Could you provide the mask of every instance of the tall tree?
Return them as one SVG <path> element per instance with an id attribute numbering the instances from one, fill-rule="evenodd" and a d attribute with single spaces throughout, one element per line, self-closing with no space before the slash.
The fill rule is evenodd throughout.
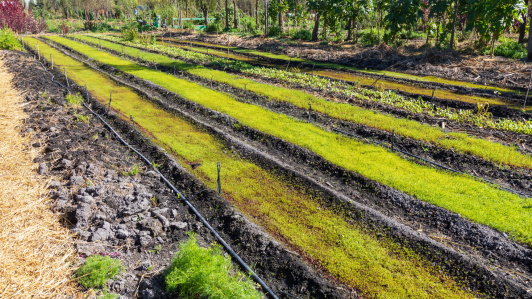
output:
<path id="1" fill-rule="evenodd" d="M 387 10 L 387 14 L 385 18 L 386 28 L 390 30 L 392 39 L 392 41 L 395 41 L 397 35 L 402 29 L 409 28 L 417 23 L 417 21 L 423 17 L 423 13 L 421 4 L 421 0 L 391 0 Z"/>
<path id="2" fill-rule="evenodd" d="M 225 28 L 229 28 L 229 24 L 228 17 L 229 14 L 228 3 L 229 0 L 225 0 Z"/>
<path id="3" fill-rule="evenodd" d="M 233 28 L 238 28 L 238 14 L 237 1 L 235 0 L 233 0 L 234 8 L 234 24 Z"/>
<path id="4" fill-rule="evenodd" d="M 205 22 L 205 26 L 208 26 L 208 15 L 209 11 L 214 10 L 216 6 L 216 1 L 214 0 L 195 0 L 196 7 L 203 13 L 204 18 Z"/>
<path id="5" fill-rule="evenodd" d="M 527 23 L 527 19 L 528 13 L 523 13 L 522 16 L 522 21 L 521 25 L 519 29 L 519 34 L 518 43 L 522 44 L 524 43 L 524 39 Z M 524 0 L 525 4 L 525 5 L 528 9 L 529 0 Z"/>

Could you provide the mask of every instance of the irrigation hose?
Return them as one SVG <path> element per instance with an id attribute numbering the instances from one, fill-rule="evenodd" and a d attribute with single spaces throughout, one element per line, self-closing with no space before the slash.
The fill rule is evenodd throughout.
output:
<path id="1" fill-rule="evenodd" d="M 83 101 L 83 105 L 103 123 L 104 123 L 111 132 L 116 135 L 121 142 L 138 155 L 148 164 L 152 166 L 155 172 L 159 174 L 161 178 L 178 196 L 193 212 L 201 221 L 213 234 L 222 245 L 229 253 L 251 276 L 263 289 L 275 299 L 279 299 L 275 294 L 237 254 L 225 241 L 207 221 L 195 208 L 177 188 L 160 173 L 158 169 L 154 167 L 152 163 L 144 156 L 125 141 L 101 116 L 94 111 Z M 54 75 L 46 70 L 45 66 L 39 61 L 45 71 L 53 76 L 51 81 L 67 89 L 70 94 L 70 89 L 58 82 L 53 80 Z M 89 97 L 85 100 L 89 103 Z M 203 190 L 199 192 L 205 191 Z"/>

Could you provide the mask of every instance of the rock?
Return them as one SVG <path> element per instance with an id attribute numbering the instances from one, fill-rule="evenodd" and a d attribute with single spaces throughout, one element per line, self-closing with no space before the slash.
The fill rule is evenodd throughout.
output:
<path id="1" fill-rule="evenodd" d="M 164 241 L 161 237 L 157 237 L 157 241 L 162 244 L 163 242 L 164 244 Z"/>
<path id="2" fill-rule="evenodd" d="M 105 221 L 104 220 L 102 227 L 102 228 L 106 230 L 110 230 L 111 228 L 111 226 L 109 222 Z"/>
<path id="3" fill-rule="evenodd" d="M 170 228 L 177 229 L 182 229 L 182 230 L 186 229 L 187 225 L 187 223 L 185 222 L 171 222 L 170 224 Z"/>
<path id="4" fill-rule="evenodd" d="M 135 198 L 133 196 L 129 195 L 124 198 L 124 200 L 126 203 L 125 208 L 120 212 L 125 216 L 127 216 L 136 215 L 141 212 L 143 212 L 149 209 L 151 205 L 151 201 L 145 198 L 138 198 L 135 202 L 130 202 L 132 201 L 127 199 L 131 198 Z"/>
<path id="5" fill-rule="evenodd" d="M 117 238 L 121 239 L 125 239 L 129 237 L 129 233 L 128 231 L 123 229 L 118 229 L 120 230 L 117 230 L 116 234 Z"/>
<path id="6" fill-rule="evenodd" d="M 86 203 L 80 203 L 76 211 L 76 217 L 77 221 L 82 223 L 87 222 L 91 214 L 92 210 L 90 205 Z"/>
<path id="7" fill-rule="evenodd" d="M 95 242 L 101 240 L 106 240 L 109 238 L 110 232 L 111 231 L 102 228 L 98 228 L 93 234 L 92 237 L 92 241 Z"/>
<path id="8" fill-rule="evenodd" d="M 115 174 L 115 170 L 108 169 L 106 172 L 106 177 L 108 178 L 112 178 Z"/>
<path id="9" fill-rule="evenodd" d="M 147 175 L 150 177 L 155 178 L 159 178 L 159 174 L 154 171 L 147 171 L 146 174 Z"/>
<path id="10" fill-rule="evenodd" d="M 159 214 L 165 216 L 166 216 L 168 212 L 168 208 L 163 208 L 161 209 L 153 209 L 152 212 L 152 216 L 155 216 L 155 214 Z"/>
<path id="11" fill-rule="evenodd" d="M 145 299 L 155 299 L 156 297 L 156 295 L 153 289 L 146 289 L 142 291 L 142 298 Z"/>
<path id="12" fill-rule="evenodd" d="M 165 217 L 160 214 L 154 213 L 156 218 L 161 222 L 163 227 L 166 228 L 167 228 L 171 225 L 170 224 L 166 217 Z"/>
<path id="13" fill-rule="evenodd" d="M 83 177 L 79 176 L 72 176 L 70 179 L 70 185 L 73 186 L 81 185 L 81 184 L 85 183 L 85 179 L 84 181 Z"/>
<path id="14" fill-rule="evenodd" d="M 178 213 L 176 209 L 172 209 L 171 212 L 171 216 L 172 218 L 176 218 L 178 215 Z"/>
<path id="15" fill-rule="evenodd" d="M 72 166 L 72 161 L 71 161 L 67 159 L 62 159 L 61 161 L 61 165 L 65 168 L 70 169 Z"/>
<path id="16" fill-rule="evenodd" d="M 82 230 L 78 234 L 81 240 L 86 241 L 88 241 L 90 238 L 92 234 L 91 232 Z"/>
<path id="17" fill-rule="evenodd" d="M 98 176 L 100 175 L 101 171 L 101 169 L 97 166 L 93 164 L 89 164 L 88 168 L 86 170 L 86 175 L 93 177 Z"/>
<path id="18" fill-rule="evenodd" d="M 150 246 L 150 245 L 152 242 L 152 238 L 149 236 L 143 236 L 139 237 L 139 242 L 142 247 L 146 247 Z"/>
<path id="19" fill-rule="evenodd" d="M 48 165 L 47 167 L 46 163 L 40 163 L 38 169 L 38 173 L 41 175 L 43 175 L 47 173 L 48 171 Z"/>
<path id="20" fill-rule="evenodd" d="M 86 203 L 90 205 L 94 204 L 95 201 L 93 197 L 89 195 L 83 196 L 78 195 L 77 198 L 79 202 L 81 202 Z"/>
<path id="21" fill-rule="evenodd" d="M 156 219 L 152 218 L 149 218 L 142 221 L 141 220 L 141 225 L 143 229 L 144 230 L 148 230 L 150 231 L 152 236 L 154 237 L 160 235 L 162 232 L 162 225 L 160 221 Z"/>
<path id="22" fill-rule="evenodd" d="M 54 132 L 58 130 L 54 127 L 50 127 L 50 129 L 48 129 L 52 132 Z"/>

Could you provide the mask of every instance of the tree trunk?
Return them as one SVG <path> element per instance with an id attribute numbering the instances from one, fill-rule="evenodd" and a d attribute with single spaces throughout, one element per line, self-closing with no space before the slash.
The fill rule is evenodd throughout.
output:
<path id="1" fill-rule="evenodd" d="M 185 13 L 185 18 L 188 18 L 188 0 L 185 5 L 186 7 L 185 6 L 186 15 Z"/>
<path id="2" fill-rule="evenodd" d="M 238 15 L 237 4 L 236 0 L 233 0 L 234 8 L 234 27 L 232 28 L 238 28 Z"/>
<path id="3" fill-rule="evenodd" d="M 260 28 L 258 28 L 259 26 L 259 19 L 258 10 L 259 4 L 259 0 L 256 0 L 255 10 L 256 26 L 257 30 Z"/>
<path id="4" fill-rule="evenodd" d="M 315 18 L 315 22 L 312 34 L 312 41 L 317 41 L 318 39 L 319 23 L 320 19 L 320 15 L 316 12 Z"/>
<path id="5" fill-rule="evenodd" d="M 208 22 L 208 8 L 206 8 L 203 10 L 205 22 L 205 30 L 207 30 Z"/>
<path id="6" fill-rule="evenodd" d="M 278 17 L 278 26 L 279 24 L 280 33 L 284 32 L 283 31 L 283 18 L 282 11 L 280 11 Z M 281 4 L 281 2 L 284 0 L 278 0 L 278 3 Z"/>
<path id="7" fill-rule="evenodd" d="M 265 0 L 265 34 L 267 37 L 268 33 L 268 24 L 269 26 L 268 21 L 268 3 L 267 1 L 269 0 Z"/>
<path id="8" fill-rule="evenodd" d="M 351 41 L 352 39 L 352 32 L 353 20 L 351 17 L 348 21 L 348 29 L 347 27 L 348 32 L 347 36 L 346 41 Z"/>
<path id="9" fill-rule="evenodd" d="M 452 26 L 451 37 L 449 45 L 449 51 L 453 51 L 454 49 L 454 40 L 456 23 L 458 8 L 458 0 L 455 0 L 454 3 L 455 7 L 454 8 L 454 13 Z"/>
<path id="10" fill-rule="evenodd" d="M 356 22 L 356 27 L 355 40 L 355 44 L 359 43 L 358 42 L 358 35 L 359 25 L 358 16 Z"/>
<path id="11" fill-rule="evenodd" d="M 524 43 L 524 39 L 527 22 L 527 17 L 528 13 L 526 13 L 522 15 L 523 21 L 520 27 L 518 43 L 522 44 Z M 528 4 L 529 0 L 525 0 L 525 4 L 527 5 L 528 8 Z"/>
<path id="12" fill-rule="evenodd" d="M 182 11 L 181 6 L 182 5 L 178 4 L 179 25 L 179 28 L 182 29 Z"/>
<path id="13" fill-rule="evenodd" d="M 230 0 L 225 0 L 225 16 L 226 26 L 224 27 L 229 28 L 228 13 L 229 12 L 228 7 L 228 1 Z"/>
<path id="14" fill-rule="evenodd" d="M 532 61 L 532 29 L 531 31 L 529 27 L 529 33 L 528 40 L 527 51 L 528 53 L 527 57 L 529 61 Z M 529 9 L 531 8 L 529 7 L 528 7 Z"/>

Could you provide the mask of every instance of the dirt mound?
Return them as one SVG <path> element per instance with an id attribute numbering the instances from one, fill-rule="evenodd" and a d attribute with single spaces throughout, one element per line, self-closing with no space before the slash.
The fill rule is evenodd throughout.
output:
<path id="1" fill-rule="evenodd" d="M 455 61 L 461 57 L 455 52 L 443 51 L 435 49 L 430 48 L 424 52 L 419 61 L 419 63 L 423 63 L 438 64 L 446 63 L 451 61 Z"/>

